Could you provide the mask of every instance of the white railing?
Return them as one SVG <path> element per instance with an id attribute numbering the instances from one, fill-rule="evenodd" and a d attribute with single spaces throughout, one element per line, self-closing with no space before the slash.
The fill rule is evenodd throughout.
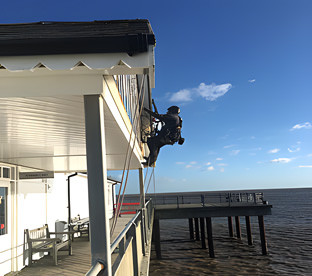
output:
<path id="1" fill-rule="evenodd" d="M 146 247 L 148 242 L 147 235 L 152 231 L 151 227 L 153 210 L 152 202 L 150 199 L 145 205 L 145 209 L 138 211 L 134 216 L 128 223 L 122 231 L 113 242 L 110 248 L 111 254 L 119 254 L 112 265 L 112 275 L 123 275 L 123 270 L 125 267 L 128 271 L 133 269 L 133 275 L 140 275 L 140 264 L 143 255 L 144 257 L 146 253 Z M 105 275 L 106 268 L 102 264 L 98 262 L 90 269 L 86 276 L 90 276 Z M 132 264 L 129 265 L 129 260 L 132 260 Z"/>

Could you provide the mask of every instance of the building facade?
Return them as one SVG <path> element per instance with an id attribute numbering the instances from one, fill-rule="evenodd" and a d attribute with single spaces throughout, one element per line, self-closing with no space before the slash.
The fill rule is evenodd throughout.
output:
<path id="1" fill-rule="evenodd" d="M 0 25 L 0 160 L 1 164 L 0 189 L 0 270 L 2 274 L 20 270 L 27 261 L 23 255 L 24 230 L 40 227 L 46 223 L 53 229 L 55 222 L 68 219 L 68 176 L 73 173 L 87 173 L 88 177 L 78 177 L 72 180 L 71 189 L 71 215 L 89 216 L 91 227 L 91 243 L 92 263 L 99 261 L 105 266 L 110 267 L 109 238 L 109 219 L 111 215 L 109 204 L 111 196 L 107 179 L 107 170 L 142 170 L 142 161 L 147 149 L 144 143 L 144 130 L 149 127 L 149 121 L 141 114 L 143 107 L 151 108 L 151 90 L 154 86 L 154 56 L 155 38 L 148 20 L 120 20 L 118 21 L 72 22 L 43 22 L 24 24 Z M 23 179 L 27 173 L 34 176 Z"/>

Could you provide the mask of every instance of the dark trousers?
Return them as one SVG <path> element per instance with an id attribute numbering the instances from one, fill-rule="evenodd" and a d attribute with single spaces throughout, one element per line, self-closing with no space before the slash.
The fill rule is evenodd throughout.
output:
<path id="1" fill-rule="evenodd" d="M 149 166 L 156 162 L 161 146 L 162 147 L 167 144 L 166 141 L 165 137 L 162 135 L 156 135 L 158 136 L 150 137 L 148 138 L 147 142 L 150 152 L 150 154 L 147 160 Z"/>

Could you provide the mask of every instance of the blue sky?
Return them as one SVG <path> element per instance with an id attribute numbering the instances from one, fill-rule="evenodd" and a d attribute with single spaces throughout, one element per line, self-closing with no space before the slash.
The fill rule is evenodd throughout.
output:
<path id="1" fill-rule="evenodd" d="M 257 1 L 244 0 L 232 1 L 226 0 L 178 1 L 99 1 L 95 0 L 83 1 L 58 0 L 54 1 L 31 0 L 23 1 L 11 0 L 2 5 L 0 12 L 0 23 L 9 23 L 47 21 L 84 21 L 122 19 L 149 19 L 157 40 L 156 51 L 156 87 L 152 92 L 159 111 L 165 113 L 169 105 L 180 105 L 183 122 L 183 135 L 186 139 L 183 146 L 175 145 L 162 148 L 160 153 L 155 171 L 157 192 L 245 189 L 260 189 L 290 187 L 312 187 L 312 95 L 311 90 L 312 62 L 312 1 L 265 0 Z M 127 189 L 129 193 L 138 191 L 137 172 L 132 172 Z"/>

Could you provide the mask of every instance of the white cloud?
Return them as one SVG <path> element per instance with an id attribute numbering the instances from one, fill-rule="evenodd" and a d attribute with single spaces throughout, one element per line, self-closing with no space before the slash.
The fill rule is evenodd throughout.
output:
<path id="1" fill-rule="evenodd" d="M 268 153 L 276 153 L 280 151 L 280 149 L 276 149 L 278 148 L 270 150 L 269 149 Z"/>
<path id="2" fill-rule="evenodd" d="M 185 168 L 191 168 L 193 166 L 191 165 L 186 165 Z"/>
<path id="3" fill-rule="evenodd" d="M 248 82 L 252 83 L 256 81 L 256 79 L 250 79 L 252 80 L 248 80 Z"/>
<path id="4" fill-rule="evenodd" d="M 222 168 L 221 167 L 220 172 L 224 172 L 224 168 Z"/>
<path id="5" fill-rule="evenodd" d="M 223 158 L 216 158 L 217 161 L 219 161 L 223 160 Z"/>
<path id="6" fill-rule="evenodd" d="M 171 96 L 170 101 L 175 102 L 188 102 L 192 101 L 191 94 L 191 90 L 190 90 L 185 89 L 181 90 L 175 93 Z"/>
<path id="7" fill-rule="evenodd" d="M 224 146 L 224 149 L 230 148 L 236 145 L 233 144 L 231 145 Z"/>
<path id="8" fill-rule="evenodd" d="M 190 162 L 191 165 L 197 164 L 197 162 L 195 161 Z"/>
<path id="9" fill-rule="evenodd" d="M 211 162 L 208 162 L 204 165 L 208 166 L 211 165 Z"/>
<path id="10" fill-rule="evenodd" d="M 290 129 L 292 131 L 294 130 L 303 128 L 308 129 L 312 128 L 312 126 L 310 122 L 307 122 L 303 124 L 297 124 Z"/>
<path id="11" fill-rule="evenodd" d="M 290 153 L 301 151 L 300 150 L 302 149 L 299 147 L 297 148 L 293 150 L 292 151 L 289 147 L 288 150 Z"/>
<path id="12" fill-rule="evenodd" d="M 207 168 L 208 171 L 212 171 L 216 169 L 212 166 L 211 166 Z"/>
<path id="13" fill-rule="evenodd" d="M 172 102 L 189 102 L 193 100 L 193 97 L 201 97 L 209 101 L 214 101 L 218 98 L 224 95 L 232 88 L 232 84 L 229 83 L 217 85 L 213 83 L 209 85 L 208 85 L 204 83 L 200 83 L 198 87 L 193 88 L 189 89 L 183 89 L 179 91 L 172 94 L 169 100 Z"/>
<path id="14" fill-rule="evenodd" d="M 300 165 L 297 167 L 302 168 L 312 168 L 312 165 Z"/>
<path id="15" fill-rule="evenodd" d="M 279 158 L 271 160 L 271 162 L 276 163 L 288 163 L 293 159 L 289 158 Z"/>
<path id="16" fill-rule="evenodd" d="M 220 164 L 217 165 L 219 166 L 226 166 L 228 165 L 224 163 L 220 163 Z"/>
<path id="17" fill-rule="evenodd" d="M 218 85 L 217 85 L 213 83 L 210 85 L 206 85 L 205 83 L 201 83 L 197 89 L 198 94 L 207 100 L 210 101 L 214 101 L 218 98 L 224 95 L 231 89 L 232 85 L 229 83 Z"/>
<path id="18" fill-rule="evenodd" d="M 232 150 L 230 154 L 231 155 L 236 155 L 241 151 L 239 150 Z"/>

